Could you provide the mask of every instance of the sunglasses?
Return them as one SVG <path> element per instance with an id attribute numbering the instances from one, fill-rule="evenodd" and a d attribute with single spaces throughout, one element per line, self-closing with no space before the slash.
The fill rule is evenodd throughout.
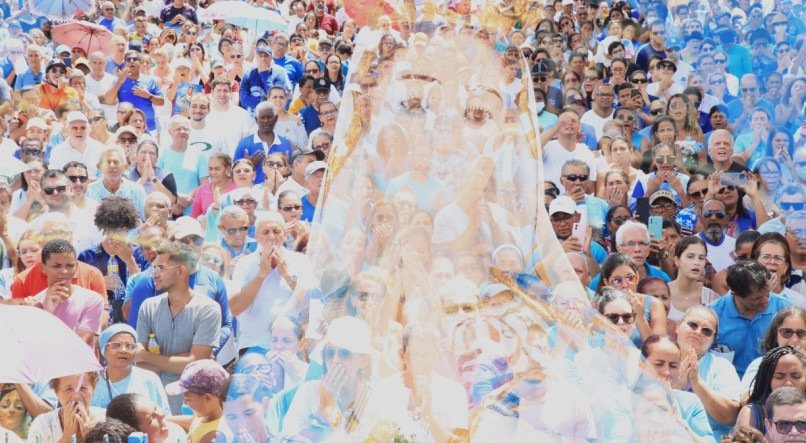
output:
<path id="1" fill-rule="evenodd" d="M 87 183 L 88 181 L 88 176 L 68 176 L 68 177 L 72 183 Z"/>
<path id="2" fill-rule="evenodd" d="M 777 432 L 781 434 L 789 434 L 794 426 L 799 433 L 806 433 L 806 420 L 792 421 L 783 420 L 779 420 L 774 422 L 775 427 Z"/>
<path id="3" fill-rule="evenodd" d="M 779 328 L 778 327 L 778 332 L 783 338 L 788 339 L 792 337 L 793 335 L 797 335 L 798 339 L 802 339 L 806 338 L 806 329 Z"/>
<path id="4" fill-rule="evenodd" d="M 726 215 L 725 211 L 704 211 L 702 215 L 704 219 L 708 219 L 714 217 L 715 217 L 720 220 L 725 219 Z"/>
<path id="5" fill-rule="evenodd" d="M 317 145 L 313 145 L 312 147 L 314 150 L 318 150 L 322 151 L 327 149 L 331 147 L 331 143 L 327 142 Z"/>
<path id="6" fill-rule="evenodd" d="M 125 57 L 125 62 L 130 62 L 128 63 L 135 62 L 139 62 L 140 60 L 140 58 L 138 57 L 127 57 L 126 59 Z"/>
<path id="7" fill-rule="evenodd" d="M 714 59 L 714 62 L 718 64 L 723 64 L 727 62 L 727 60 L 725 59 Z"/>
<path id="8" fill-rule="evenodd" d="M 180 239 L 175 239 L 175 240 L 188 246 L 194 246 L 199 247 L 204 243 L 204 239 L 202 237 L 195 235 L 189 235 Z M 156 267 L 152 266 L 152 270 Z"/>
<path id="9" fill-rule="evenodd" d="M 703 336 L 708 337 L 712 337 L 714 334 L 714 330 L 710 328 L 705 327 L 701 327 L 698 323 L 691 321 L 687 321 L 686 324 L 693 332 L 699 331 Z"/>
<path id="10" fill-rule="evenodd" d="M 707 194 L 707 190 L 704 189 L 702 190 L 689 193 L 690 197 L 691 197 L 695 199 L 703 198 Z"/>
<path id="11" fill-rule="evenodd" d="M 719 190 L 717 193 L 721 195 L 731 191 L 735 191 L 736 190 L 736 186 L 732 185 L 727 185 Z"/>
<path id="12" fill-rule="evenodd" d="M 649 111 L 652 116 L 657 116 L 662 114 L 663 113 L 663 109 L 654 109 Z"/>
<path id="13" fill-rule="evenodd" d="M 279 208 L 284 212 L 298 211 L 302 210 L 302 206 L 300 205 L 292 205 L 288 206 L 286 206 Z"/>
<path id="14" fill-rule="evenodd" d="M 781 202 L 780 201 L 779 206 L 781 210 L 785 210 L 798 211 L 803 210 L 804 206 L 804 202 Z"/>
<path id="15" fill-rule="evenodd" d="M 137 142 L 137 138 L 135 137 L 120 137 L 119 139 L 118 137 L 118 142 L 121 143 L 128 144 L 132 144 Z"/>
<path id="16" fill-rule="evenodd" d="M 669 202 L 665 202 L 667 203 L 660 203 L 651 205 L 651 209 L 658 210 L 670 210 L 677 209 L 677 205 L 675 203 Z"/>
<path id="17" fill-rule="evenodd" d="M 645 78 L 635 78 L 630 81 L 633 83 L 640 84 L 644 84 L 648 82 L 649 81 Z"/>
<path id="18" fill-rule="evenodd" d="M 42 156 L 43 154 L 42 150 L 31 148 L 22 148 L 21 151 L 23 155 L 28 156 Z"/>
<path id="19" fill-rule="evenodd" d="M 280 168 L 285 167 L 285 164 L 283 162 L 267 161 L 263 163 L 265 164 L 264 165 L 269 168 Z"/>
<path id="20" fill-rule="evenodd" d="M 67 188 L 68 187 L 63 185 L 61 186 L 42 188 L 43 192 L 47 195 L 52 195 L 55 193 L 62 193 L 66 192 Z"/>
<path id="21" fill-rule="evenodd" d="M 625 324 L 632 324 L 635 319 L 635 314 L 630 313 L 628 314 L 604 314 L 607 319 L 614 324 L 618 324 L 621 320 Z"/>
<path id="22" fill-rule="evenodd" d="M 235 235 L 241 232 L 245 233 L 246 232 L 250 229 L 246 226 L 242 227 L 234 228 L 228 228 L 223 230 L 229 235 Z"/>
<path id="23" fill-rule="evenodd" d="M 252 205 L 256 205 L 257 201 L 253 199 L 240 199 L 242 200 L 237 200 L 233 203 L 238 206 Z"/>
<path id="24" fill-rule="evenodd" d="M 589 175 L 579 175 L 574 174 L 570 175 L 562 176 L 567 180 L 572 182 L 576 182 L 578 181 L 583 182 L 588 180 L 589 179 Z"/>
<path id="25" fill-rule="evenodd" d="M 235 59 L 239 59 L 243 58 L 243 55 L 241 54 L 233 54 L 232 53 L 231 58 Z"/>
<path id="26" fill-rule="evenodd" d="M 656 163 L 661 164 L 672 164 L 676 161 L 676 156 L 674 155 L 669 155 L 665 156 L 659 156 L 655 157 L 655 159 Z"/>
<path id="27" fill-rule="evenodd" d="M 336 349 L 328 347 L 323 349 L 322 354 L 324 360 L 329 360 L 333 359 L 337 354 L 340 360 L 345 360 L 350 358 L 354 354 L 350 350 L 342 348 Z"/>

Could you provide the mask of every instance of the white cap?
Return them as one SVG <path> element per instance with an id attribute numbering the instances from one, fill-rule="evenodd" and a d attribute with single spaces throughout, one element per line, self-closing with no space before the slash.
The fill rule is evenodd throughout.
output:
<path id="1" fill-rule="evenodd" d="M 173 223 L 170 230 L 171 236 L 178 239 L 184 238 L 190 235 L 195 235 L 204 238 L 204 232 L 199 221 L 194 218 L 187 216 L 183 216 L 176 219 Z"/>
<path id="2" fill-rule="evenodd" d="M 44 119 L 43 119 L 39 117 L 33 117 L 27 121 L 26 128 L 27 129 L 31 129 L 29 128 L 36 127 L 45 130 L 47 130 L 49 126 L 47 124 Z"/>
<path id="3" fill-rule="evenodd" d="M 577 213 L 577 209 L 576 204 L 574 200 L 567 196 L 559 196 L 550 203 L 549 212 L 550 216 L 556 213 L 564 213 L 573 215 L 573 214 Z"/>
<path id="4" fill-rule="evenodd" d="M 314 161 L 307 166 L 305 170 L 305 178 L 307 179 L 310 175 L 319 170 L 326 170 L 327 168 L 327 163 L 323 161 Z"/>
<path id="5" fill-rule="evenodd" d="M 367 323 L 363 320 L 350 316 L 343 316 L 330 321 L 324 341 L 326 345 L 331 345 L 335 347 L 346 349 L 354 353 L 361 354 L 374 354 L 374 349 L 371 343 L 372 333 Z"/>
<path id="6" fill-rule="evenodd" d="M 65 120 L 68 124 L 69 123 L 76 121 L 82 121 L 86 123 L 89 123 L 88 119 L 85 114 L 79 111 L 72 111 L 67 114 L 67 116 Z"/>
<path id="7" fill-rule="evenodd" d="M 190 60 L 186 58 L 182 57 L 178 58 L 173 61 L 173 69 L 175 69 L 179 67 L 183 67 L 190 68 L 192 67 Z"/>

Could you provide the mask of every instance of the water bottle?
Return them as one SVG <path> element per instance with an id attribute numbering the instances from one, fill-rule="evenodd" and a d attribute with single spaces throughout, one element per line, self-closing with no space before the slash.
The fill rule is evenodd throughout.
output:
<path id="1" fill-rule="evenodd" d="M 160 351 L 160 347 L 157 341 L 155 333 L 152 332 L 148 334 L 148 338 L 147 349 L 151 353 L 159 355 L 161 353 Z"/>
<path id="2" fill-rule="evenodd" d="M 123 299 L 125 295 L 125 286 L 120 275 L 120 268 L 119 259 L 115 256 L 113 256 L 108 259 L 106 271 L 108 276 L 114 277 L 118 281 L 118 285 L 114 289 L 106 291 L 110 302 L 110 316 L 113 323 L 121 322 L 124 321 L 121 310 Z"/>

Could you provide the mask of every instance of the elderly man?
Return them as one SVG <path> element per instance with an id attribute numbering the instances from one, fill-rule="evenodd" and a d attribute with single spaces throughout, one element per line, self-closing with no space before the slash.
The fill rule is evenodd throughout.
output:
<path id="1" fill-rule="evenodd" d="M 287 91 L 293 90 L 286 71 L 282 66 L 277 65 L 272 62 L 272 52 L 267 42 L 261 39 L 257 43 L 255 49 L 255 67 L 248 72 L 244 74 L 240 84 L 240 106 L 255 114 L 255 109 L 259 103 L 266 99 L 270 88 L 274 86 L 278 86 L 282 87 Z"/>
<path id="2" fill-rule="evenodd" d="M 102 315 L 105 303 L 103 298 L 96 293 L 77 285 L 72 282 L 78 266 L 75 250 L 68 240 L 56 239 L 47 242 L 42 249 L 42 265 L 47 281 L 47 288 L 33 296 L 33 300 L 43 309 L 51 313 L 65 323 L 70 329 L 75 331 L 89 346 L 94 347 L 95 339 L 100 332 Z"/>
<path id="3" fill-rule="evenodd" d="M 704 227 L 697 235 L 707 243 L 707 257 L 708 261 L 714 268 L 718 272 L 733 264 L 734 260 L 731 254 L 735 249 L 736 240 L 725 232 L 729 222 L 725 204 L 721 200 L 713 199 L 708 199 L 703 204 L 701 219 Z"/>
<path id="4" fill-rule="evenodd" d="M 14 80 L 14 91 L 21 91 L 40 84 L 44 81 L 45 77 L 42 54 L 42 48 L 34 44 L 30 44 L 26 50 L 26 60 L 28 69 L 20 73 L 16 73 Z"/>
<path id="5" fill-rule="evenodd" d="M 276 152 L 283 153 L 290 164 L 293 150 L 292 144 L 288 140 L 276 133 L 274 129 L 278 119 L 277 111 L 272 103 L 265 101 L 257 105 L 255 109 L 255 121 L 257 125 L 257 129 L 254 133 L 243 138 L 238 144 L 233 157 L 234 161 L 244 158 L 249 158 L 256 167 L 255 184 L 261 184 L 265 179 L 265 173 L 261 166 L 268 155 Z"/>
<path id="6" fill-rule="evenodd" d="M 599 265 L 604 261 L 607 256 L 606 250 L 597 242 L 591 241 L 591 237 L 587 230 L 581 233 L 585 236 L 581 238 L 573 235 L 573 229 L 580 221 L 581 215 L 578 209 L 576 202 L 568 196 L 560 196 L 551 202 L 549 208 L 549 217 L 554 232 L 566 253 L 575 253 L 584 254 L 588 262 L 587 266 L 593 271 L 592 274 L 598 273 Z"/>
<path id="7" fill-rule="evenodd" d="M 268 347 L 269 328 L 274 318 L 288 312 L 296 312 L 306 305 L 305 295 L 306 287 L 317 279 L 312 272 L 313 266 L 305 255 L 283 248 L 283 242 L 286 236 L 285 222 L 278 212 L 267 212 L 259 215 L 256 222 L 256 238 L 260 246 L 257 251 L 242 258 L 236 265 L 233 275 L 233 281 L 242 289 L 231 297 L 230 302 L 233 313 L 237 316 L 239 328 L 239 349 L 259 348 L 265 351 Z"/>
<path id="8" fill-rule="evenodd" d="M 787 216 L 785 233 L 788 244 L 791 251 L 791 257 L 793 270 L 787 282 L 787 287 L 799 292 L 801 294 L 806 295 L 806 211 L 800 210 L 792 213 Z"/>
<path id="9" fill-rule="evenodd" d="M 47 206 L 48 213 L 43 214 L 31 221 L 30 226 L 40 230 L 44 223 L 53 219 L 51 212 L 62 214 L 69 224 L 74 236 L 74 242 L 76 249 L 81 251 L 95 246 L 100 239 L 99 233 L 94 228 L 92 220 L 94 213 L 78 208 L 72 201 L 72 185 L 66 174 L 60 170 L 53 169 L 45 172 L 40 181 L 43 198 Z"/>
<path id="10" fill-rule="evenodd" d="M 126 65 L 125 56 L 128 46 L 128 42 L 126 38 L 120 35 L 114 34 L 111 39 L 111 53 L 105 59 L 105 71 L 115 76 L 119 76 L 120 72 L 125 69 Z"/>
<path id="11" fill-rule="evenodd" d="M 598 197 L 587 193 L 586 188 L 587 183 L 590 178 L 590 168 L 587 162 L 579 160 L 569 160 L 562 166 L 560 179 L 559 183 L 566 189 L 564 194 L 574 200 L 579 209 L 577 210 L 588 215 L 582 220 L 594 228 L 602 228 L 605 223 L 606 214 L 608 210 L 608 206 L 607 202 Z"/>
<path id="12" fill-rule="evenodd" d="M 142 74 L 140 70 L 141 66 L 141 56 L 139 52 L 131 50 L 125 53 L 125 68 L 120 71 L 116 83 L 105 93 L 103 102 L 110 105 L 125 102 L 131 103 L 134 107 L 144 112 L 149 132 L 157 130 L 155 108 L 163 105 L 165 100 L 155 78 Z"/>
<path id="13" fill-rule="evenodd" d="M 306 166 L 305 175 L 306 187 L 308 192 L 301 198 L 302 204 L 302 212 L 301 219 L 308 222 L 312 222 L 317 202 L 322 186 L 323 181 L 327 168 L 327 164 L 322 161 L 316 161 Z"/>
<path id="14" fill-rule="evenodd" d="M 557 134 L 557 139 L 550 141 L 543 146 L 543 168 L 545 176 L 544 180 L 559 184 L 563 166 L 568 161 L 573 159 L 584 161 L 593 173 L 585 179 L 596 182 L 596 161 L 590 149 L 584 144 L 577 141 L 580 130 L 580 122 L 579 115 L 572 110 L 566 109 L 559 114 L 557 124 L 549 130 Z"/>
<path id="15" fill-rule="evenodd" d="M 138 184 L 124 177 L 127 167 L 127 161 L 126 156 L 120 148 L 114 147 L 105 150 L 101 155 L 98 167 L 101 172 L 101 178 L 89 185 L 87 192 L 87 196 L 95 200 L 100 201 L 109 196 L 117 196 L 125 198 L 133 204 L 138 213 L 140 219 L 144 219 L 144 208 L 146 195 L 144 189 Z"/>
<path id="16" fill-rule="evenodd" d="M 164 243 L 158 250 L 158 254 L 151 268 L 156 292 L 160 294 L 145 301 L 139 310 L 137 329 L 137 335 L 141 338 L 143 346 L 137 351 L 135 358 L 139 366 L 156 372 L 164 385 L 177 381 L 185 367 L 193 361 L 212 358 L 214 348 L 218 345 L 221 331 L 221 312 L 215 302 L 193 290 L 190 281 L 198 262 L 198 251 L 180 242 Z M 172 414 L 181 414 L 182 396 L 170 396 L 169 401 Z M 152 333 L 160 348 L 159 354 L 149 352 L 146 348 Z"/>
<path id="17" fill-rule="evenodd" d="M 734 161 L 733 162 L 734 148 L 734 139 L 731 133 L 724 129 L 717 129 L 712 132 L 708 142 L 708 153 L 712 161 L 714 171 L 731 172 L 747 172 L 747 168 Z"/>
<path id="18" fill-rule="evenodd" d="M 200 152 L 189 148 L 190 122 L 187 117 L 176 115 L 170 119 L 169 133 L 171 137 L 171 143 L 167 149 L 163 149 L 157 160 L 156 166 L 163 170 L 172 172 L 175 180 L 178 197 L 173 211 L 174 215 L 189 214 L 191 205 L 196 189 L 207 180 L 208 170 L 207 158 Z"/>
<path id="19" fill-rule="evenodd" d="M 126 23 L 115 15 L 115 4 L 109 0 L 102 3 L 100 8 L 101 16 L 98 21 L 98 24 L 108 29 L 109 31 L 114 32 L 117 27 L 127 28 Z"/>
<path id="20" fill-rule="evenodd" d="M 639 268 L 639 280 L 648 277 L 657 277 L 666 282 L 672 281 L 669 277 L 663 270 L 648 263 L 647 259 L 650 253 L 650 235 L 646 226 L 642 223 L 629 220 L 621 225 L 616 233 L 616 251 L 628 255 Z M 591 282 L 589 286 L 592 289 L 597 289 L 602 274 L 598 274 Z"/>
<path id="21" fill-rule="evenodd" d="M 65 121 L 68 130 L 68 134 L 65 141 L 55 146 L 51 153 L 49 167 L 52 168 L 61 169 L 68 163 L 72 161 L 77 161 L 87 165 L 89 174 L 93 178 L 97 176 L 97 167 L 101 153 L 104 149 L 103 144 L 89 137 L 88 128 L 89 123 L 87 118 L 81 111 L 72 111 L 66 115 Z"/>
<path id="22" fill-rule="evenodd" d="M 719 327 L 714 344 L 722 349 L 723 355 L 733 353 L 732 362 L 740 377 L 744 374 L 745 370 L 750 362 L 761 355 L 761 342 L 766 333 L 773 318 L 781 309 L 791 306 L 790 302 L 779 296 L 771 294 L 768 282 L 770 275 L 764 266 L 754 261 L 746 261 L 729 266 L 727 273 L 727 284 L 731 292 L 715 301 L 711 306 L 717 315 Z"/>
<path id="23" fill-rule="evenodd" d="M 614 110 L 613 106 L 615 100 L 614 85 L 601 83 L 594 89 L 593 105 L 591 109 L 583 114 L 581 119 L 581 123 L 589 125 L 594 128 L 597 140 L 604 135 L 604 123 L 613 118 Z"/>
<path id="24" fill-rule="evenodd" d="M 259 243 L 248 235 L 249 227 L 249 216 L 244 209 L 237 206 L 227 206 L 220 213 L 218 228 L 222 236 L 220 246 L 226 250 L 229 254 L 231 259 L 235 259 L 256 251 Z"/>

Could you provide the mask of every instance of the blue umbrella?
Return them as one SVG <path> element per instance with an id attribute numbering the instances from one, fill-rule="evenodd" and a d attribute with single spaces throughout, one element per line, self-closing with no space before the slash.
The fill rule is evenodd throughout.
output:
<path id="1" fill-rule="evenodd" d="M 280 14 L 263 8 L 252 7 L 249 14 L 234 14 L 224 19 L 225 22 L 244 28 L 255 33 L 255 35 L 261 35 L 267 32 L 280 31 L 284 31 L 288 29 L 288 24 Z"/>
<path id="2" fill-rule="evenodd" d="M 94 12 L 95 4 L 94 0 L 28 0 L 28 8 L 31 13 L 36 16 L 43 16 L 55 21 L 65 21 L 73 19 L 78 11 L 80 11 L 87 15 L 91 15 Z"/>

